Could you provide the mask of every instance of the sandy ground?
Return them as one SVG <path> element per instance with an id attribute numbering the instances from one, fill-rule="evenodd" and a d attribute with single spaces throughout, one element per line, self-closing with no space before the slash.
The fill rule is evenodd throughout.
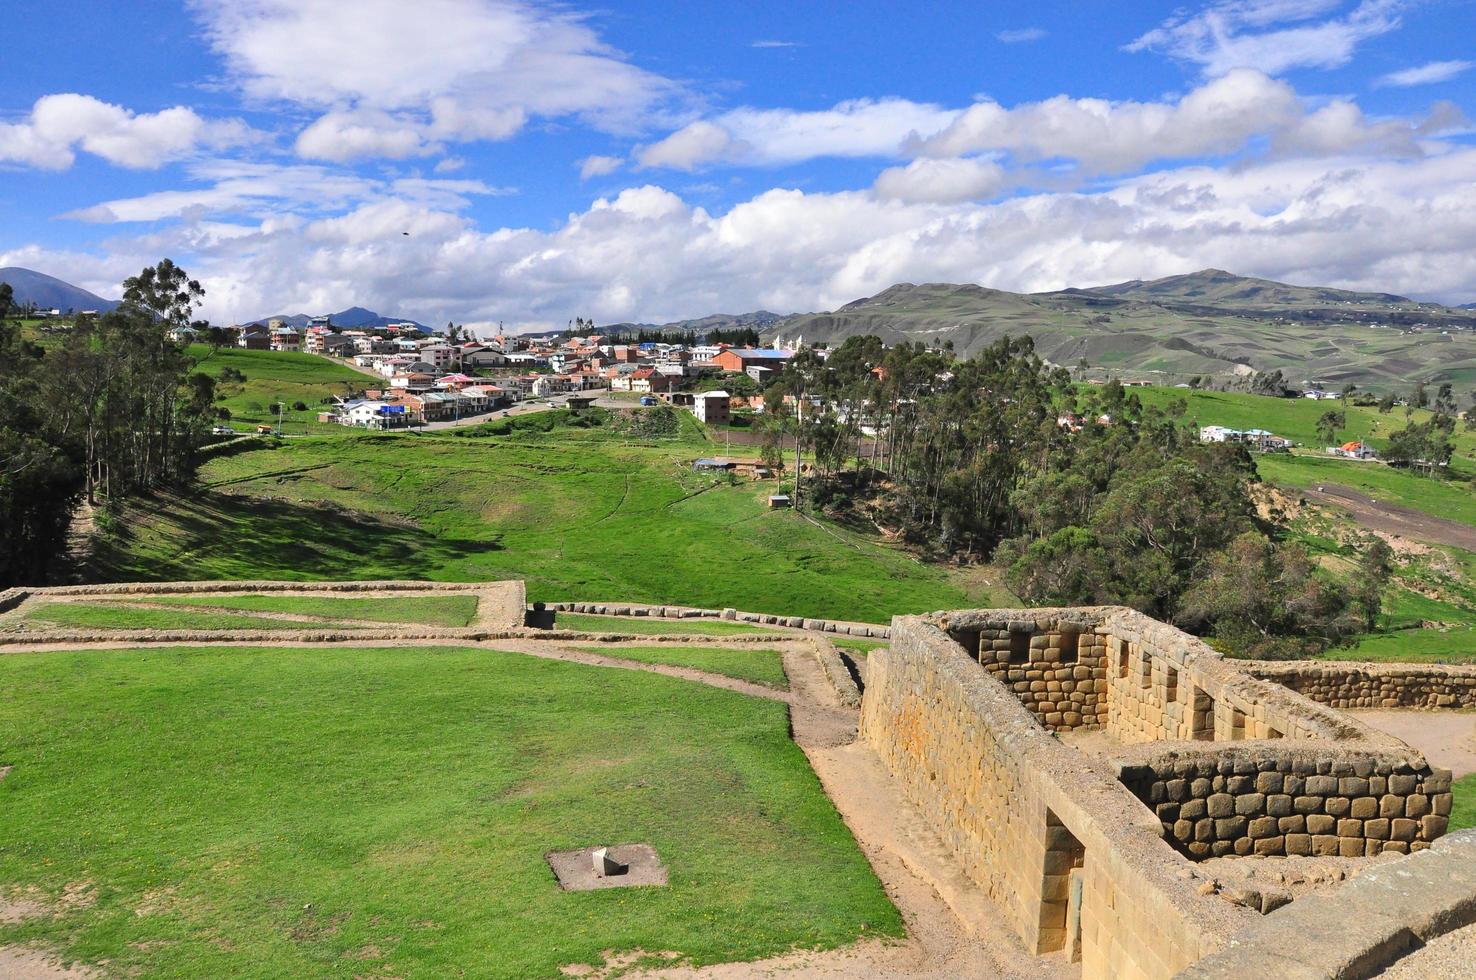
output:
<path id="1" fill-rule="evenodd" d="M 1476 976 L 1476 926 L 1467 926 L 1436 938 L 1423 947 L 1399 960 L 1377 975 L 1382 980 L 1452 980 Z"/>
<path id="2" fill-rule="evenodd" d="M 1450 769 L 1456 778 L 1476 771 L 1476 711 L 1374 710 L 1345 709 L 1347 713 L 1368 725 L 1398 738 L 1420 751 L 1432 765 Z"/>
<path id="3" fill-rule="evenodd" d="M 1456 521 L 1433 517 L 1408 507 L 1382 502 L 1362 492 L 1334 484 L 1317 484 L 1302 491 L 1303 496 L 1311 500 L 1336 506 L 1348 512 L 1361 524 L 1371 529 L 1437 544 L 1450 545 L 1469 550 L 1476 550 L 1476 528 Z"/>
<path id="4" fill-rule="evenodd" d="M 41 951 L 22 947 L 0 947 L 0 976 L 8 980 L 94 980 L 99 975 L 90 969 L 65 965 L 53 957 Z"/>

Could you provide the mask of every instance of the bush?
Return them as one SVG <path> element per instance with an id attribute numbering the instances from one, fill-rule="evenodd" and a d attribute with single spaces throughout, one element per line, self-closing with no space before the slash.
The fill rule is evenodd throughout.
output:
<path id="1" fill-rule="evenodd" d="M 307 411 L 310 407 L 304 402 L 300 400 L 293 403 L 292 410 L 300 412 Z"/>

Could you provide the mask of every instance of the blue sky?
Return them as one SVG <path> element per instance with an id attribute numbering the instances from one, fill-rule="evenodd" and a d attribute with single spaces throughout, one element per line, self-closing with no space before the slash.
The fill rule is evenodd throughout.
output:
<path id="1" fill-rule="evenodd" d="M 1293 281 L 1395 291 L 1446 301 L 1476 301 L 1476 4 L 1471 0 L 1235 0 L 1197 5 L 910 3 L 534 4 L 503 0 L 196 0 L 134 4 L 10 0 L 6 14 L 33 68 L 6 71 L 0 84 L 0 265 L 26 265 L 113 296 L 122 277 L 167 254 L 203 279 L 214 320 L 363 305 L 428 321 L 539 327 L 579 316 L 650 321 L 763 308 L 784 312 L 831 308 L 901 281 L 966 281 L 1026 291 L 1147 278 L 1212 266 Z"/>

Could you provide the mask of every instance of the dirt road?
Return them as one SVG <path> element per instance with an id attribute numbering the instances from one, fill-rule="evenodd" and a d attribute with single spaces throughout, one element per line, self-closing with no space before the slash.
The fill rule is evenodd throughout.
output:
<path id="1" fill-rule="evenodd" d="M 1372 530 L 1380 531 L 1434 544 L 1448 545 L 1476 551 L 1476 528 L 1460 522 L 1431 516 L 1411 508 L 1380 501 L 1362 492 L 1336 484 L 1317 484 L 1302 490 L 1302 495 L 1310 500 L 1338 507 L 1350 513 L 1359 523 Z"/>

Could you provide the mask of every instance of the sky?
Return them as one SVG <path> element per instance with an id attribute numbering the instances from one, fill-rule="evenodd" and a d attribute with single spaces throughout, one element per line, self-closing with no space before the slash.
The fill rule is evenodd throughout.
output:
<path id="1" fill-rule="evenodd" d="M 831 309 L 901 282 L 966 282 L 1026 292 L 1145 279 L 1210 267 L 1304 284 L 1387 291 L 1448 303 L 1476 303 L 1476 0 L 1220 0 L 1208 3 L 785 2 L 697 3 L 609 0 L 597 6 L 493 0 L 154 0 L 148 4 L 7 0 L 7 67 L 0 75 L 0 266 L 26 266 L 116 298 L 122 279 L 168 255 L 206 286 L 203 314 L 218 323 L 359 305 L 428 322 L 531 331 L 574 319 L 653 322 L 762 309 L 783 313 Z"/>

